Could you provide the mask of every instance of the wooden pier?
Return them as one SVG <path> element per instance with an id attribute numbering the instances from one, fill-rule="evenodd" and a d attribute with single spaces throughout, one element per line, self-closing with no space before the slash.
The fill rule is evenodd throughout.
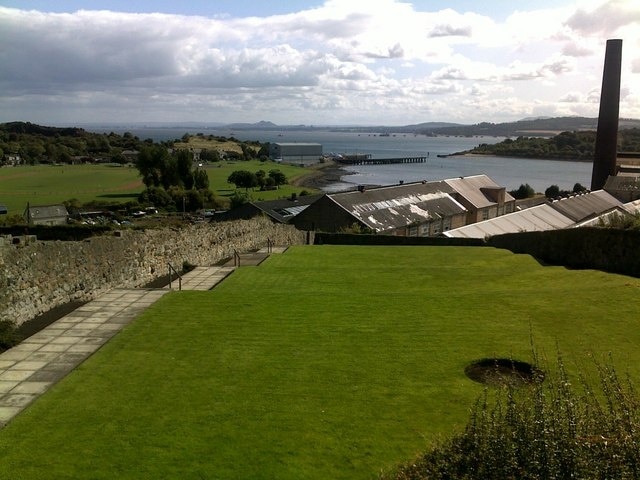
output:
<path id="1" fill-rule="evenodd" d="M 418 157 L 408 157 L 386 158 L 370 158 L 370 156 L 359 156 L 357 158 L 349 157 L 335 158 L 336 162 L 345 165 L 375 165 L 398 164 L 425 163 L 428 157 L 424 156 Z"/>

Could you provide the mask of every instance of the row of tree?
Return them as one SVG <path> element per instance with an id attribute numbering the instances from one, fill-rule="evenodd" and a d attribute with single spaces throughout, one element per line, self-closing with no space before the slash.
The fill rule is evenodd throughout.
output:
<path id="1" fill-rule="evenodd" d="M 558 185 L 550 185 L 545 191 L 545 197 L 550 199 L 586 192 L 588 189 L 579 183 L 575 183 L 572 190 L 561 190 Z M 527 183 L 525 184 L 521 184 L 518 189 L 509 191 L 509 194 L 516 199 L 524 199 L 536 196 L 535 190 Z"/>
<path id="2" fill-rule="evenodd" d="M 267 173 L 263 170 L 259 170 L 256 172 L 252 172 L 245 170 L 236 170 L 229 175 L 227 182 L 234 184 L 238 188 L 245 188 L 245 190 L 252 188 L 260 187 L 262 189 L 284 185 L 287 183 L 287 179 L 284 173 L 277 169 L 272 169 Z"/>

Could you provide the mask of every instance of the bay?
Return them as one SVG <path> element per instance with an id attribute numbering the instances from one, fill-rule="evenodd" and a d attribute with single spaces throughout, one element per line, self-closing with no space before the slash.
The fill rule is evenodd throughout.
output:
<path id="1" fill-rule="evenodd" d="M 527 183 L 538 192 L 542 192 L 551 185 L 557 185 L 562 189 L 571 190 L 576 182 L 589 188 L 593 163 L 584 162 L 548 160 L 486 156 L 454 156 L 443 158 L 437 157 L 471 149 L 482 143 L 497 143 L 505 138 L 480 136 L 470 137 L 441 136 L 433 137 L 409 134 L 392 134 L 388 136 L 371 133 L 332 131 L 324 129 L 302 130 L 232 130 L 221 128 L 179 128 L 173 128 L 87 129 L 94 131 L 123 133 L 127 131 L 142 139 L 150 138 L 156 141 L 179 139 L 186 133 L 233 137 L 243 141 L 277 142 L 284 143 L 322 143 L 324 154 L 369 154 L 374 158 L 428 156 L 426 163 L 379 165 L 362 165 L 345 167 L 349 174 L 342 177 L 340 182 L 326 186 L 325 191 L 337 191 L 360 184 L 387 185 L 403 182 L 439 180 L 449 178 L 485 174 L 509 190 L 516 189 L 522 184 Z"/>

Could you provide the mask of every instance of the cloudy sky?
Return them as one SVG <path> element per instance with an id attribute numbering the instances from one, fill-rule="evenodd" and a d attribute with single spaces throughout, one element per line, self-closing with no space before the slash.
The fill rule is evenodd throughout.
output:
<path id="1" fill-rule="evenodd" d="M 20 120 L 52 125 L 91 123 L 173 122 L 252 122 L 267 120 L 280 124 L 334 125 L 339 124 L 400 125 L 432 121 L 468 123 L 510 121 L 532 116 L 597 115 L 606 39 L 623 38 L 621 117 L 640 118 L 640 0 L 538 0 L 534 1 L 472 0 L 289 0 L 281 2 L 257 0 L 132 1 L 114 0 L 0 0 L 0 122 Z"/>

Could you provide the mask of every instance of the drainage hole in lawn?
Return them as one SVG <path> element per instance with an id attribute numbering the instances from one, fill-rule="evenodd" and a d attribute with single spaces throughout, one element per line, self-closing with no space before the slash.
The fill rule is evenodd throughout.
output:
<path id="1" fill-rule="evenodd" d="M 506 358 L 486 358 L 480 360 L 474 361 L 465 368 L 465 373 L 467 377 L 476 382 L 492 386 L 523 386 L 528 384 L 539 383 L 543 381 L 545 376 L 544 372 L 533 365 L 529 363 L 517 360 Z"/>

